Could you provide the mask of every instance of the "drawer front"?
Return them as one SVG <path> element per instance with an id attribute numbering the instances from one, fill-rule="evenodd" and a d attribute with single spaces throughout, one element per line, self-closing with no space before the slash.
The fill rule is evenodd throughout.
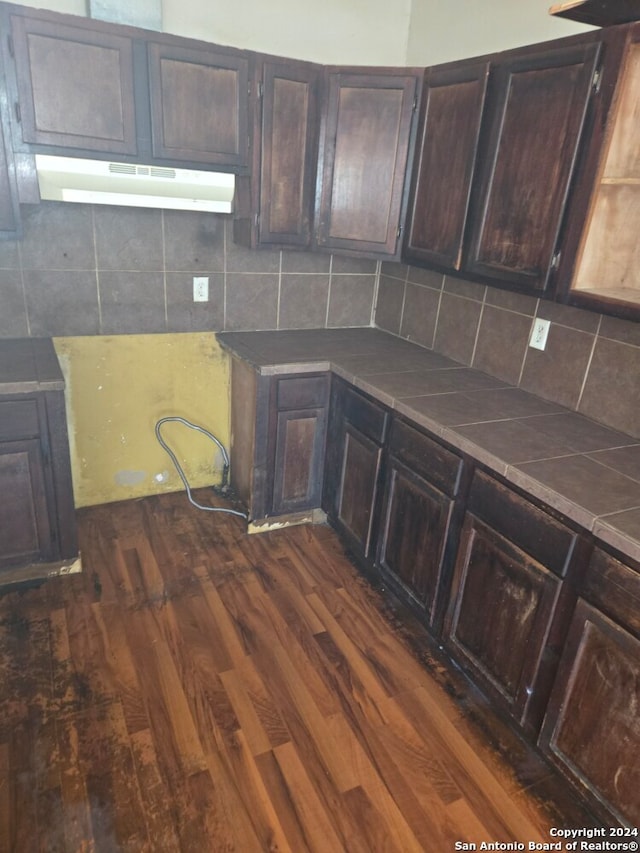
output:
<path id="1" fill-rule="evenodd" d="M 320 375 L 307 375 L 277 379 L 277 407 L 279 411 L 323 407 L 327 405 L 329 384 L 327 374 Z"/>
<path id="2" fill-rule="evenodd" d="M 458 490 L 463 461 L 459 456 L 404 422 L 394 419 L 392 423 L 390 437 L 390 451 L 395 458 L 424 479 L 434 485 L 442 492 L 450 497 L 454 497 Z"/>
<path id="3" fill-rule="evenodd" d="M 625 564 L 597 547 L 593 553 L 585 576 L 583 593 L 584 597 L 640 639 L 640 571 Z"/>
<path id="4" fill-rule="evenodd" d="M 379 444 L 384 443 L 388 426 L 389 414 L 387 410 L 357 392 L 346 388 L 343 399 L 343 408 L 345 420 L 366 437 Z"/>
<path id="5" fill-rule="evenodd" d="M 37 400 L 33 398 L 26 398 L 22 400 L 0 400 L 0 441 L 4 441 L 37 437 L 40 433 L 39 418 Z"/>
<path id="6" fill-rule="evenodd" d="M 557 575 L 562 577 L 566 574 L 571 556 L 578 538 L 578 534 L 536 506 L 492 478 L 480 472 L 475 472 L 469 497 L 468 510 L 510 540 L 517 543 L 520 548 L 544 566 L 550 569 Z"/>

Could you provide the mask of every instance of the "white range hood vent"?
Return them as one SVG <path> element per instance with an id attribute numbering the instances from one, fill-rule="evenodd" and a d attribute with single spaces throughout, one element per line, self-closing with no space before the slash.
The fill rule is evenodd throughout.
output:
<path id="1" fill-rule="evenodd" d="M 212 212 L 232 213 L 235 187 L 235 175 L 226 173 L 189 170 L 36 154 L 35 158 L 41 199 L 47 200 Z"/>

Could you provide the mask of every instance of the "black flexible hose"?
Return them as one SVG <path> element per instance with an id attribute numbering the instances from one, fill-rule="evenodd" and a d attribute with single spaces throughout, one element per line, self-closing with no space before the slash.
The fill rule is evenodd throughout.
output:
<path id="1" fill-rule="evenodd" d="M 204 506 L 195 501 L 192 496 L 191 489 L 183 470 L 175 454 L 166 443 L 161 434 L 161 428 L 164 423 L 171 422 L 177 422 L 203 434 L 212 440 L 221 450 L 224 462 L 222 487 L 226 486 L 229 468 L 229 456 L 221 442 L 209 431 L 179 416 L 170 416 L 159 419 L 154 427 L 157 440 L 167 453 L 171 459 L 185 487 L 189 502 L 198 509 L 205 511 L 227 513 L 247 519 L 247 513 L 223 507 Z"/>

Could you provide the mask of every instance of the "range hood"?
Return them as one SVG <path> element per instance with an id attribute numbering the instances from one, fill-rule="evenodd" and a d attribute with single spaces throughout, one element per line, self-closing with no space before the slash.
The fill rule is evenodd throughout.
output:
<path id="1" fill-rule="evenodd" d="M 234 174 L 179 169 L 36 154 L 35 159 L 41 199 L 48 200 L 117 205 L 226 213 L 232 213 L 235 182 Z"/>

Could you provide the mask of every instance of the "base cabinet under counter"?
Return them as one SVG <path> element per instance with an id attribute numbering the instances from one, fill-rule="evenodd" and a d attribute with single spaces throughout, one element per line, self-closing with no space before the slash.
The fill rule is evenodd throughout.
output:
<path id="1" fill-rule="evenodd" d="M 0 341 L 0 585 L 41 578 L 60 571 L 79 570 L 78 549 L 64 395 L 64 386 L 52 342 L 46 339 Z"/>
<path id="2" fill-rule="evenodd" d="M 380 518 L 376 564 L 382 576 L 399 595 L 415 606 L 432 632 L 439 634 L 449 585 L 452 550 L 457 535 L 460 503 L 456 499 L 460 495 L 463 481 L 463 458 L 402 420 L 394 418 L 391 425 L 385 469 L 384 488 Z"/>
<path id="3" fill-rule="evenodd" d="M 607 821 L 614 820 L 632 827 L 640 827 L 640 566 L 626 564 L 597 547 L 589 564 L 574 615 L 540 736 L 540 746 L 560 771 Z"/>
<path id="4" fill-rule="evenodd" d="M 487 474 L 476 469 L 469 493 L 457 554 L 451 595 L 442 638 L 449 651 L 497 706 L 508 713 L 527 734 L 536 735 L 539 730 L 576 598 L 575 580 L 585 544 L 579 533 Z"/>
<path id="5" fill-rule="evenodd" d="M 262 375 L 244 360 L 232 358 L 231 450 L 231 485 L 234 492 L 247 507 L 250 523 L 268 527 L 269 520 L 302 514 L 304 520 L 311 520 L 313 511 L 319 510 L 321 503 L 330 378 L 326 372 L 275 375 Z"/>

